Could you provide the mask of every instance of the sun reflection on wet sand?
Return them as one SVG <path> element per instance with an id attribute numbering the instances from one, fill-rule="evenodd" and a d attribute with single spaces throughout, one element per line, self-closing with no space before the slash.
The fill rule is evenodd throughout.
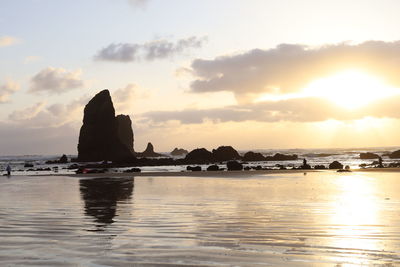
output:
<path id="1" fill-rule="evenodd" d="M 341 255 L 341 259 L 352 264 L 362 264 L 369 253 L 375 254 L 384 249 L 383 245 L 377 237 L 382 234 L 381 230 L 382 224 L 380 215 L 381 203 L 377 196 L 375 180 L 364 176 L 351 174 L 351 175 L 339 177 L 336 182 L 338 192 L 337 201 L 333 202 L 332 212 L 328 222 L 331 226 L 329 235 L 332 235 L 329 246 L 337 248 L 345 252 Z"/>

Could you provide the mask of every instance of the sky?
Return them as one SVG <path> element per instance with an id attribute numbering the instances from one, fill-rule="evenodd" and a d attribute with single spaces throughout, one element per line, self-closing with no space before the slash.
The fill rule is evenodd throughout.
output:
<path id="1" fill-rule="evenodd" d="M 336 1 L 306 0 L 300 1 L 278 0 L 88 0 L 80 1 L 57 0 L 1 0 L 0 5 L 0 155 L 53 154 L 77 154 L 78 133 L 82 123 L 84 105 L 102 89 L 110 89 L 117 114 L 129 114 L 132 120 L 135 138 L 134 151 L 143 151 L 148 141 L 152 142 L 156 151 L 168 152 L 177 147 L 190 150 L 198 147 L 213 148 L 223 145 L 230 145 L 241 150 L 278 148 L 332 148 L 390 146 L 398 146 L 400 85 L 400 18 L 398 14 L 400 2 L 395 0 L 372 0 Z"/>

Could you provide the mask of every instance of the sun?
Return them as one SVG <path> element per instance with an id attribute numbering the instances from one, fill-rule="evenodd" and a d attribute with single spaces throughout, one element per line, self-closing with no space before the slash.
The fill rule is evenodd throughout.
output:
<path id="1" fill-rule="evenodd" d="M 356 109 L 367 105 L 375 100 L 388 97 L 397 93 L 397 90 L 387 85 L 380 79 L 358 70 L 347 70 L 334 74 L 334 75 L 318 79 L 310 83 L 304 90 L 305 95 L 327 98 L 338 105 L 348 109 Z"/>

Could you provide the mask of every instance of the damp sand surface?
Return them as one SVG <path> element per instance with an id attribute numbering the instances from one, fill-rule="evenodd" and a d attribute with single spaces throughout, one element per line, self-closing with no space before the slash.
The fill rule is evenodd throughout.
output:
<path id="1" fill-rule="evenodd" d="M 203 177 L 128 177 L 112 177 L 22 176 L 0 177 L 0 266 L 236 266 L 400 266 L 400 172 L 355 172 L 351 173 L 311 172 L 305 175 L 301 173 L 283 173 L 254 175 Z"/>

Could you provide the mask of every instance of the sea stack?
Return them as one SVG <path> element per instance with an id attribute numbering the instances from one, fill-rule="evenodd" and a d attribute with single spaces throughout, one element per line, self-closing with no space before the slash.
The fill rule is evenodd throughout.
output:
<path id="1" fill-rule="evenodd" d="M 121 114 L 116 117 L 118 124 L 118 134 L 119 138 L 124 145 L 129 149 L 131 153 L 134 153 L 134 145 L 133 147 L 134 141 L 134 135 L 132 129 L 132 123 L 130 118 L 129 115 L 123 115 Z"/>
<path id="2" fill-rule="evenodd" d="M 161 157 L 164 155 L 154 152 L 154 146 L 149 142 L 144 152 L 140 153 L 136 153 L 137 156 L 140 157 Z"/>
<path id="3" fill-rule="evenodd" d="M 115 111 L 110 94 L 108 90 L 103 90 L 93 97 L 85 107 L 84 112 L 83 124 L 80 131 L 78 149 L 78 161 L 100 161 L 104 160 L 117 161 L 130 161 L 134 159 L 133 153 L 130 151 L 133 150 L 133 145 L 129 149 L 129 142 L 121 141 L 120 136 L 125 136 L 125 132 L 124 134 L 119 134 L 119 120 L 124 121 L 124 127 L 127 119 L 121 119 L 117 120 L 115 116 Z M 133 141 L 133 132 L 132 134 L 132 143 Z"/>

